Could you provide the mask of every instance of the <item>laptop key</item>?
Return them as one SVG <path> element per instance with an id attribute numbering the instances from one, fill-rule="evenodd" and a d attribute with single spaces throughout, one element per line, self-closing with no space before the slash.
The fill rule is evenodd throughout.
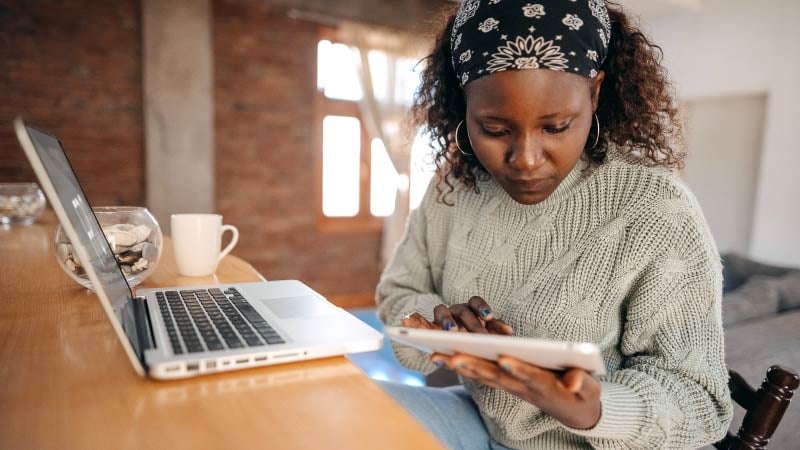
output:
<path id="1" fill-rule="evenodd" d="M 214 351 L 223 350 L 226 348 L 225 347 L 221 342 L 217 341 L 216 342 L 212 342 L 208 344 L 208 346 L 209 350 Z"/>
<path id="2" fill-rule="evenodd" d="M 198 335 L 194 328 L 188 327 L 187 328 L 181 329 L 180 328 L 181 333 L 184 337 L 184 339 L 190 339 L 197 338 Z"/>
<path id="3" fill-rule="evenodd" d="M 200 352 L 204 351 L 204 348 L 202 344 L 198 341 L 199 342 L 188 344 L 186 345 L 186 349 L 188 353 L 193 353 Z"/>
<path id="4" fill-rule="evenodd" d="M 254 336 L 252 337 L 245 338 L 246 343 L 250 346 L 258 346 L 262 345 L 262 341 L 257 337 Z"/>

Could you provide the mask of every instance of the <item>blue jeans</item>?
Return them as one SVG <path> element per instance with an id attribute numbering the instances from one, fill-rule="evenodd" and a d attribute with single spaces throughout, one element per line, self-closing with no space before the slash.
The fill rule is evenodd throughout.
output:
<path id="1" fill-rule="evenodd" d="M 491 438 L 482 420 L 477 407 L 470 396 L 462 386 L 456 386 L 444 388 L 418 387 L 395 383 L 378 381 L 379 386 L 404 408 L 450 450 L 511 450 L 498 443 Z"/>

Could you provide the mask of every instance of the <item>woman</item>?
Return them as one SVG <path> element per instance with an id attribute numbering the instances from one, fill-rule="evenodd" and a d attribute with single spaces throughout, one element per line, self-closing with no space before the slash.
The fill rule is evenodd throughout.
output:
<path id="1" fill-rule="evenodd" d="M 428 355 L 407 346 L 393 346 L 400 362 L 424 373 L 443 365 L 459 373 L 464 387 L 439 389 L 384 384 L 387 390 L 450 448 L 565 448 L 695 448 L 721 439 L 731 418 L 720 314 L 721 270 L 718 252 L 694 196 L 670 170 L 681 166 L 681 154 L 670 144 L 669 135 L 678 136 L 676 113 L 658 50 L 617 7 L 607 8 L 602 0 L 551 0 L 532 3 L 503 0 L 465 0 L 446 26 L 429 56 L 414 111 L 441 148 L 436 155 L 438 174 L 418 209 L 412 213 L 405 236 L 381 278 L 377 296 L 379 317 L 390 325 L 592 342 L 600 346 L 608 374 L 599 378 L 578 369 L 555 373 L 505 356 L 496 363 L 465 355 Z"/>

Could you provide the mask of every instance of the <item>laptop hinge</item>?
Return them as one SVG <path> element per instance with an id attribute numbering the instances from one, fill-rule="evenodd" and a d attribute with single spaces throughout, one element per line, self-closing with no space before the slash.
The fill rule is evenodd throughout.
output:
<path id="1" fill-rule="evenodd" d="M 147 301 L 145 297 L 134 297 L 133 305 L 134 309 L 135 321 L 137 329 L 137 335 L 139 339 L 139 346 L 141 350 L 141 354 L 139 356 L 143 364 L 145 364 L 144 354 L 146 350 L 156 348 L 152 324 L 148 308 L 147 307 Z"/>

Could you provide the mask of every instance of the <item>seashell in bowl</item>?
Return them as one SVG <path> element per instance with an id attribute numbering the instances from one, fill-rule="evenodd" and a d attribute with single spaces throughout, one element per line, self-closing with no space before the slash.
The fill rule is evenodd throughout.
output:
<path id="1" fill-rule="evenodd" d="M 145 207 L 99 207 L 93 209 L 111 250 L 120 269 L 131 287 L 136 286 L 154 271 L 159 261 L 163 246 L 163 237 L 158 223 Z M 91 283 L 81 262 L 73 251 L 73 247 L 59 225 L 55 238 L 55 253 L 61 267 L 76 281 L 83 286 L 92 289 Z"/>

